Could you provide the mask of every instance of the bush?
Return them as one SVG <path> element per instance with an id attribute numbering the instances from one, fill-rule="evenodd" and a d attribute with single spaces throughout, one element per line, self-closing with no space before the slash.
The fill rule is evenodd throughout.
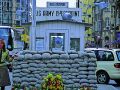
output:
<path id="1" fill-rule="evenodd" d="M 55 76 L 52 75 L 54 74 L 49 73 L 44 79 L 43 83 L 41 85 L 42 88 L 40 89 L 45 90 L 64 90 L 64 87 L 62 77 L 60 74 L 58 74 Z"/>

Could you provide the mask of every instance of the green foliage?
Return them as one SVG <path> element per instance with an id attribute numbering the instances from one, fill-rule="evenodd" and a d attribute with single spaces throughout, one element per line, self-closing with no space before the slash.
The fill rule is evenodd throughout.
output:
<path id="1" fill-rule="evenodd" d="M 64 90 L 63 80 L 61 74 L 57 74 L 55 77 L 52 73 L 49 73 L 44 79 L 44 81 L 41 85 L 42 88 L 40 89 L 45 90 Z"/>

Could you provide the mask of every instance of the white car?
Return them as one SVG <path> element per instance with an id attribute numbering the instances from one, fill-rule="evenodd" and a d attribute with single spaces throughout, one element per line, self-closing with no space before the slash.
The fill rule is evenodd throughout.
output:
<path id="1" fill-rule="evenodd" d="M 101 84 L 105 84 L 109 83 L 109 81 L 110 79 L 115 80 L 116 83 L 120 85 L 120 49 L 113 49 L 99 48 L 86 48 L 85 51 L 93 51 L 95 53 L 97 60 L 97 66 L 96 70 L 97 82 Z"/>

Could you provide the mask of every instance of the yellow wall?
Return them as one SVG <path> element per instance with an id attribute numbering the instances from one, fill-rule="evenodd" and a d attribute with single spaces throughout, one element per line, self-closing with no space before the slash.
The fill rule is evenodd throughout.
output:
<path id="1" fill-rule="evenodd" d="M 86 21 L 85 22 L 85 23 L 89 23 L 92 24 L 93 22 L 92 23 L 93 14 L 92 16 L 93 12 L 92 14 L 92 8 L 94 4 L 94 0 L 80 0 L 80 7 L 82 10 L 82 15 L 83 13 L 82 20 Z M 85 35 L 86 34 L 85 40 L 88 41 L 94 41 L 93 37 L 92 36 L 92 32 L 93 32 L 92 28 L 87 28 L 86 31 Z M 87 16 L 89 15 L 92 17 Z M 90 36 L 87 35 L 90 34 Z"/>
<path id="2" fill-rule="evenodd" d="M 93 17 L 92 12 L 92 8 L 94 1 L 95 0 L 80 0 L 80 7 L 82 10 L 83 15 L 82 19 L 85 20 L 86 23 L 92 23 L 92 15 Z M 88 17 L 88 15 L 91 15 L 91 17 Z M 85 13 L 85 14 L 84 15 L 84 13 Z"/>

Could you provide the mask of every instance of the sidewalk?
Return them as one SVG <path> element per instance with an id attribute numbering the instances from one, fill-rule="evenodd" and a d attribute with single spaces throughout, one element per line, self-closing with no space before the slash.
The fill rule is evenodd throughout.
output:
<path id="1" fill-rule="evenodd" d="M 97 87 L 98 85 L 98 89 L 96 90 L 119 90 L 114 87 L 115 86 L 110 85 L 106 85 L 98 84 Z"/>
<path id="2" fill-rule="evenodd" d="M 98 85 L 98 89 L 96 90 L 119 90 L 114 87 L 110 85 Z M 12 86 L 8 86 L 4 89 L 7 90 L 11 90 Z"/>
<path id="3" fill-rule="evenodd" d="M 7 86 L 6 85 L 5 90 L 11 90 L 13 81 L 12 80 L 12 73 L 9 73 L 10 80 L 11 82 L 11 86 Z"/>

